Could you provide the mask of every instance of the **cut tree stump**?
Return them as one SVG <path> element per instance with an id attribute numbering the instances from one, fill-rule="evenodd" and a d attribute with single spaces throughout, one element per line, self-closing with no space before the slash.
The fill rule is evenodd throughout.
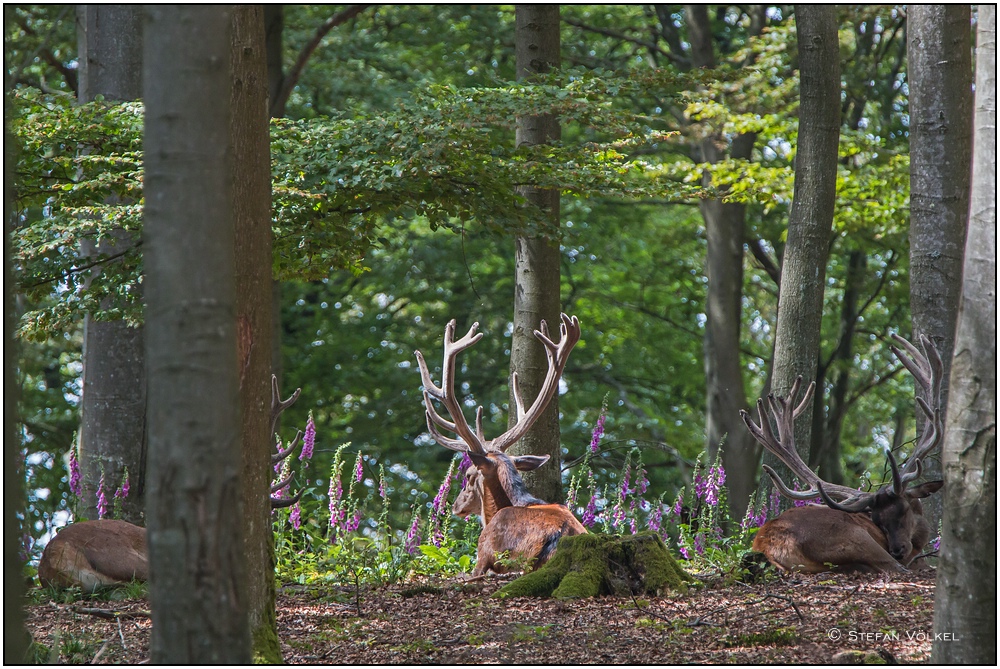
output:
<path id="1" fill-rule="evenodd" d="M 638 594 L 658 595 L 670 590 L 686 591 L 688 583 L 694 583 L 695 579 L 685 572 L 670 553 L 658 535 L 651 531 L 635 535 L 623 536 L 595 534 L 562 537 L 552 559 L 536 571 L 528 573 L 506 585 L 495 593 L 495 597 L 551 597 L 561 599 L 575 599 L 606 595 L 628 596 Z"/>

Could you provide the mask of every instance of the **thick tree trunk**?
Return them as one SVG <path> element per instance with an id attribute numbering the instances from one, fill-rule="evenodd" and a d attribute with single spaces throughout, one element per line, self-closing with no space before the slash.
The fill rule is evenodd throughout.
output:
<path id="1" fill-rule="evenodd" d="M 510 371 L 516 373 L 526 406 L 536 397 L 542 385 L 547 368 L 545 349 L 532 333 L 544 319 L 550 327 L 550 333 L 557 337 L 560 311 L 560 257 L 558 239 L 547 237 L 517 237 L 515 241 L 516 262 L 515 275 L 514 316 Z M 517 79 L 525 80 L 560 66 L 559 5 L 516 5 L 515 14 Z M 551 462 L 535 471 L 522 474 L 531 493 L 550 502 L 562 502 L 561 460 L 558 397 L 554 397 L 527 435 L 511 448 L 511 454 L 551 455 Z M 516 141 L 518 146 L 543 144 L 560 139 L 560 129 L 557 117 L 545 115 L 517 118 Z M 559 192 L 526 187 L 521 192 L 528 201 L 545 212 L 554 230 L 559 227 Z M 512 398 L 509 425 L 515 424 L 517 419 Z"/>
<path id="2" fill-rule="evenodd" d="M 796 151 L 793 201 L 789 217 L 787 241 L 783 257 L 775 340 L 772 389 L 778 396 L 786 396 L 797 376 L 808 382 L 815 378 L 818 362 L 824 286 L 836 195 L 836 178 L 840 121 L 840 71 L 836 12 L 833 6 L 796 5 L 795 12 L 800 64 L 800 97 L 798 143 Z M 813 408 L 809 406 L 795 424 L 796 446 L 803 460 L 808 460 Z M 768 453 L 765 460 L 790 483 L 787 469 Z"/>
<path id="3" fill-rule="evenodd" d="M 965 253 L 963 284 L 951 370 L 950 393 L 943 450 L 944 488 L 944 512 L 935 608 L 932 662 L 942 664 L 997 664 L 996 625 L 997 532 L 996 408 L 997 370 L 996 347 L 996 256 L 996 201 L 997 167 L 996 106 L 996 5 L 980 5 L 978 18 L 975 126 L 970 217 Z M 940 640 L 936 635 L 950 633 L 953 640 Z"/>
<path id="4" fill-rule="evenodd" d="M 248 564 L 247 605 L 255 661 L 273 664 L 282 661 L 276 626 L 273 533 L 270 508 L 271 450 L 270 414 L 273 328 L 271 201 L 268 88 L 265 40 L 264 8 L 259 5 L 233 6 L 232 64 L 233 75 L 232 124 L 237 342 L 239 372 L 243 455 L 242 462 L 244 542 Z"/>
<path id="5" fill-rule="evenodd" d="M 246 606 L 246 566 L 241 471 L 239 400 L 235 312 L 231 134 L 231 15 L 227 8 L 188 5 L 171 7 L 153 6 L 145 8 L 145 246 L 149 399 L 148 533 L 151 565 L 150 596 L 153 616 L 152 661 L 164 664 L 249 663 L 252 658 Z"/>
<path id="6" fill-rule="evenodd" d="M 129 495 L 121 500 L 121 518 L 143 526 L 145 507 L 146 412 L 146 381 L 144 371 L 142 327 L 131 327 L 123 320 L 97 321 L 88 314 L 84 321 L 80 442 L 80 457 L 83 497 L 77 511 L 88 520 L 98 518 L 97 497 L 101 476 L 109 506 L 114 492 L 121 485 L 127 470 L 129 478 Z M 142 36 L 141 7 L 130 5 L 80 5 L 77 10 L 79 61 L 79 101 L 86 104 L 102 94 L 106 100 L 137 100 L 142 94 Z M 113 239 L 87 240 L 81 244 L 81 255 L 115 254 L 134 244 L 131 234 L 121 231 Z M 111 299 L 102 304 L 103 309 L 114 307 Z"/>
<path id="7" fill-rule="evenodd" d="M 966 5 L 917 5 L 907 7 L 907 46 L 910 125 L 910 301 L 913 338 L 925 333 L 936 343 L 945 365 L 942 405 L 947 406 L 949 376 L 959 298 L 962 288 L 962 264 L 969 207 L 969 179 L 972 144 L 972 69 L 970 44 L 970 7 Z M 941 517 L 942 496 L 935 495 L 925 501 L 924 512 L 935 531 Z M 924 476 L 929 479 L 940 479 L 941 467 L 936 455 L 924 462 Z M 922 419 L 918 425 L 918 433 L 923 431 Z"/>

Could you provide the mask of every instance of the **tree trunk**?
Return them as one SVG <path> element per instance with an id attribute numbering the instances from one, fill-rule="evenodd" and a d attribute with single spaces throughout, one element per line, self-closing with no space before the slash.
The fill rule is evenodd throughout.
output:
<path id="1" fill-rule="evenodd" d="M 743 285 L 743 265 L 745 217 L 745 205 L 736 203 L 726 203 L 716 199 L 705 199 L 698 204 L 704 221 L 707 245 L 706 264 L 706 323 L 703 343 L 706 380 L 706 447 L 710 461 L 714 462 L 721 448 L 723 465 L 727 473 L 728 500 L 731 518 L 742 518 L 756 487 L 760 449 L 739 418 L 739 410 L 748 408 L 740 352 Z M 695 68 L 711 68 L 716 66 L 714 42 L 706 5 L 686 5 L 685 20 L 689 29 L 691 62 Z M 694 160 L 714 165 L 725 158 L 723 137 L 714 134 L 697 143 Z M 729 151 L 731 158 L 750 159 L 757 134 L 749 133 L 735 136 Z M 711 174 L 706 171 L 705 185 L 711 184 Z"/>
<path id="2" fill-rule="evenodd" d="M 270 509 L 271 449 L 270 417 L 272 352 L 272 251 L 268 89 L 265 40 L 264 8 L 259 5 L 233 6 L 232 64 L 233 73 L 232 124 L 237 339 L 243 455 L 242 462 L 244 543 L 248 563 L 247 605 L 255 662 L 274 664 L 282 661 L 276 626 L 273 534 Z"/>
<path id="3" fill-rule="evenodd" d="M 931 659 L 934 664 L 997 664 L 996 628 L 996 511 L 997 507 L 996 418 L 997 361 L 996 356 L 996 231 L 997 138 L 996 133 L 996 5 L 979 5 L 975 124 L 970 214 L 962 290 L 951 371 L 951 390 L 943 445 L 944 511 L 934 622 L 935 639 Z M 938 640 L 937 634 L 951 633 L 954 640 Z"/>
<path id="4" fill-rule="evenodd" d="M 24 594 L 25 590 L 22 516 L 25 504 L 24 483 L 24 458 L 21 452 L 21 440 L 18 434 L 18 388 L 15 371 L 13 284 L 11 280 L 11 251 L 10 232 L 14 218 L 13 191 L 14 140 L 8 134 L 8 117 L 5 111 L 3 205 L 4 219 L 3 242 L 3 373 L 4 380 L 3 407 L 4 418 L 3 431 L 5 473 L 3 478 L 4 528 L 4 592 L 4 640 L 3 661 L 5 665 L 23 664 L 29 661 L 25 656 L 30 640 L 24 624 Z M 4 86 L 5 99 L 10 93 L 12 83 L 9 76 L 5 75 Z M 8 26 L 8 15 L 14 9 L 4 6 L 4 28 Z"/>
<path id="5" fill-rule="evenodd" d="M 274 117 L 278 110 L 275 104 L 281 92 L 284 82 L 283 55 L 283 4 L 265 4 L 264 9 L 264 25 L 269 99 L 268 106 L 270 116 Z M 271 287 L 272 297 L 271 371 L 278 379 L 281 386 L 283 368 L 281 350 L 281 282 L 273 278 Z"/>
<path id="6" fill-rule="evenodd" d="M 234 279 L 234 243 L 231 136 L 231 15 L 227 8 L 186 5 L 172 7 L 150 6 L 145 9 L 145 246 L 149 399 L 148 534 L 151 566 L 150 595 L 153 617 L 151 649 L 154 664 L 250 663 L 252 657 L 246 605 L 246 567 L 240 473 L 241 461 Z"/>
<path id="7" fill-rule="evenodd" d="M 843 469 L 841 439 L 843 424 L 848 408 L 848 392 L 850 388 L 851 371 L 854 367 L 853 341 L 858 323 L 858 304 L 867 269 L 867 258 L 862 250 L 854 250 L 849 253 L 848 266 L 841 306 L 840 331 L 837 349 L 833 353 L 829 362 L 817 371 L 817 385 L 821 387 L 830 372 L 835 375 L 828 403 L 829 409 L 824 420 L 822 394 L 817 392 L 814 408 L 814 424 L 808 464 L 825 481 L 840 485 L 846 484 Z"/>
<path id="8" fill-rule="evenodd" d="M 936 344 L 945 365 L 941 405 L 947 406 L 948 384 L 959 299 L 962 288 L 962 263 L 969 206 L 969 179 L 972 144 L 972 71 L 970 37 L 970 6 L 956 5 L 912 5 L 907 8 L 907 46 L 910 125 L 910 299 L 913 339 L 924 333 Z M 942 496 L 935 495 L 925 501 L 924 512 L 935 531 L 941 518 Z M 924 476 L 930 479 L 940 479 L 941 465 L 936 457 L 924 461 Z M 917 432 L 924 431 L 921 416 Z"/>
<path id="9" fill-rule="evenodd" d="M 547 371 L 547 359 L 544 347 L 533 335 L 542 320 L 546 321 L 553 336 L 558 336 L 560 305 L 560 253 L 557 239 L 550 237 L 517 237 L 515 241 L 516 257 L 513 331 L 510 368 L 512 374 L 516 372 L 526 406 L 537 396 Z M 515 5 L 515 15 L 517 80 L 529 80 L 534 74 L 560 67 L 559 5 Z M 562 502 L 561 459 L 558 400 L 556 395 L 526 435 L 510 449 L 512 454 L 551 455 L 551 462 L 535 471 L 522 474 L 531 493 L 550 502 Z M 550 115 L 518 117 L 517 121 L 516 146 L 541 144 L 560 140 L 559 119 Z M 524 187 L 520 192 L 528 201 L 545 212 L 554 231 L 559 225 L 559 191 Z M 515 402 L 511 398 L 509 425 L 516 424 Z"/>
<path id="10" fill-rule="evenodd" d="M 772 392 L 785 397 L 798 375 L 808 382 L 815 378 L 818 362 L 824 286 L 836 195 L 836 178 L 840 121 L 840 73 L 836 12 L 834 6 L 796 5 L 795 10 L 800 69 L 800 97 L 798 142 L 794 164 L 794 190 L 781 273 L 772 381 Z M 808 460 L 813 408 L 809 406 L 795 424 L 796 447 L 804 461 Z M 787 469 L 767 453 L 764 459 L 789 482 Z"/>
<path id="11" fill-rule="evenodd" d="M 121 500 L 121 519 L 143 526 L 145 507 L 146 414 L 146 384 L 143 353 L 143 327 L 129 327 L 125 320 L 97 321 L 89 314 L 84 318 L 80 439 L 79 443 L 83 496 L 77 511 L 88 520 L 98 518 L 98 489 L 103 475 L 105 495 L 110 505 L 113 493 L 121 486 L 126 472 L 129 478 L 129 495 Z M 81 103 L 92 102 L 98 94 L 111 101 L 137 100 L 142 94 L 142 38 L 141 7 L 132 5 L 80 5 L 77 11 L 79 61 L 79 99 Z M 82 257 L 117 253 L 134 244 L 131 234 L 120 230 L 114 237 L 101 240 L 86 240 L 80 244 Z M 101 308 L 113 308 L 113 300 L 105 299 Z"/>

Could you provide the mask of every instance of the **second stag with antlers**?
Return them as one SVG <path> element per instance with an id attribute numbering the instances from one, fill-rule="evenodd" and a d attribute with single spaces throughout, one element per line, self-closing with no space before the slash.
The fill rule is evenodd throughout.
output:
<path id="1" fill-rule="evenodd" d="M 905 572 L 920 555 L 931 536 L 931 527 L 923 516 L 920 500 L 939 490 L 944 482 L 932 481 L 909 487 L 921 474 L 921 463 L 940 442 L 943 435 L 943 417 L 941 403 L 942 364 L 938 352 L 926 337 L 920 337 L 921 351 L 900 336 L 892 335 L 903 350 L 893 346 L 892 351 L 913 376 L 924 396 L 915 398 L 919 409 L 926 418 L 925 429 L 905 463 L 900 467 L 891 452 L 886 452 L 893 481 L 875 492 L 863 492 L 844 486 L 824 482 L 802 461 L 795 448 L 793 423 L 812 400 L 815 383 L 809 385 L 801 402 L 795 405 L 802 377 L 796 380 L 787 398 L 768 395 L 767 402 L 777 427 L 777 438 L 772 431 L 764 401 L 758 400 L 759 425 L 744 411 L 740 411 L 744 423 L 757 440 L 788 467 L 807 489 L 793 491 L 766 464 L 763 468 L 783 496 L 796 500 L 823 499 L 824 505 L 808 505 L 790 509 L 761 527 L 753 543 L 753 550 L 764 554 L 778 569 L 814 573 L 832 570 L 870 572 Z"/>
<path id="2" fill-rule="evenodd" d="M 571 351 L 580 338 L 579 319 L 562 314 L 559 341 L 551 341 L 545 320 L 535 335 L 545 348 L 548 362 L 547 373 L 538 395 L 526 411 L 523 404 L 516 373 L 511 375 L 512 393 L 516 407 L 517 424 L 495 439 L 486 439 L 483 433 L 483 406 L 477 407 L 475 429 L 471 428 L 462 411 L 462 401 L 455 393 L 456 356 L 479 341 L 478 323 L 474 323 L 467 334 L 457 341 L 453 340 L 456 324 L 453 319 L 446 325 L 441 387 L 433 383 L 426 363 L 420 351 L 415 352 L 421 374 L 428 429 L 437 442 L 448 449 L 468 454 L 474 466 L 466 475 L 466 487 L 480 503 L 476 510 L 481 516 L 483 527 L 477 547 L 477 562 L 472 576 L 479 576 L 490 570 L 501 572 L 504 568 L 497 563 L 497 555 L 506 554 L 515 561 L 526 561 L 535 569 L 551 558 L 560 537 L 587 533 L 586 529 L 565 506 L 546 502 L 530 495 L 518 471 L 534 470 L 549 460 L 549 456 L 508 456 L 506 450 L 526 434 L 558 390 L 559 380 Z M 451 421 L 440 415 L 434 407 L 435 400 L 445 407 Z M 455 437 L 446 436 L 442 431 L 453 433 Z"/>

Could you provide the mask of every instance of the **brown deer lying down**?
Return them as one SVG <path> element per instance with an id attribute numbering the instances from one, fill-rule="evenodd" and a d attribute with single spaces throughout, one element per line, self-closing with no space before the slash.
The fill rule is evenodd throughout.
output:
<path id="1" fill-rule="evenodd" d="M 38 574 L 42 586 L 59 588 L 79 587 L 86 591 L 93 591 L 99 588 L 121 584 L 134 580 L 144 581 L 148 579 L 148 555 L 145 529 L 124 521 L 104 519 L 100 520 L 76 522 L 65 527 L 46 545 L 39 563 Z"/>
<path id="2" fill-rule="evenodd" d="M 448 449 L 467 453 L 474 465 L 465 472 L 466 486 L 452 508 L 464 517 L 474 512 L 481 515 L 483 527 L 477 548 L 477 562 L 472 575 L 479 576 L 490 570 L 502 573 L 503 567 L 495 562 L 498 553 L 507 553 L 513 560 L 527 560 L 535 570 L 550 559 L 560 537 L 586 533 L 586 529 L 564 505 L 546 503 L 528 492 L 518 471 L 529 471 L 547 462 L 550 456 L 509 456 L 504 452 L 528 431 L 558 389 L 558 382 L 570 353 L 580 337 L 579 321 L 562 314 L 559 343 L 551 341 L 545 321 L 534 335 L 545 345 L 548 363 L 547 374 L 537 397 L 528 410 L 524 410 L 515 372 L 511 380 L 518 420 L 516 425 L 495 439 L 485 440 L 482 428 L 483 407 L 478 407 L 475 432 L 469 425 L 461 409 L 461 400 L 454 393 L 455 359 L 459 353 L 477 342 L 483 335 L 475 333 L 479 323 L 473 324 L 466 336 L 454 342 L 455 320 L 446 325 L 441 388 L 434 385 L 422 354 L 415 351 L 421 373 L 428 429 L 437 442 Z M 446 420 L 433 408 L 432 399 L 444 405 L 453 421 Z M 455 433 L 456 439 L 442 434 L 439 428 Z"/>
<path id="3" fill-rule="evenodd" d="M 900 468 L 891 452 L 887 453 L 893 482 L 872 493 L 863 493 L 851 488 L 823 482 L 800 458 L 794 444 L 794 420 L 811 402 L 815 384 L 810 384 L 801 402 L 795 405 L 802 378 L 796 380 L 787 398 L 768 397 L 768 404 L 777 426 L 778 436 L 773 435 L 763 401 L 758 399 L 759 425 L 743 410 L 741 415 L 748 429 L 763 446 L 782 461 L 808 488 L 803 491 L 790 490 L 769 466 L 763 467 L 778 490 L 789 499 L 810 500 L 820 497 L 826 505 L 810 505 L 789 509 L 760 528 L 753 543 L 753 550 L 763 553 L 771 563 L 782 570 L 816 573 L 825 571 L 906 572 L 931 538 L 931 528 L 923 516 L 920 500 L 939 490 L 944 482 L 934 481 L 907 488 L 921 473 L 921 462 L 939 443 L 943 435 L 943 418 L 940 401 L 942 364 L 937 351 L 926 337 L 919 338 L 923 354 L 903 338 L 893 335 L 909 356 L 896 347 L 890 348 L 914 377 L 931 406 L 919 396 L 916 403 L 926 418 L 925 429 L 905 464 Z"/>
<path id="4" fill-rule="evenodd" d="M 59 588 L 78 587 L 90 591 L 135 580 L 148 581 L 148 558 L 146 529 L 121 520 L 102 519 L 72 523 L 61 530 L 46 545 L 38 566 L 38 575 L 42 586 Z M 287 400 L 280 400 L 276 377 L 272 377 L 271 429 L 273 442 L 278 417 L 283 410 L 292 404 L 299 396 L 299 389 Z M 272 465 L 290 456 L 298 442 L 301 432 L 287 448 L 272 455 Z M 290 498 L 270 500 L 272 508 L 282 508 L 292 505 L 302 497 L 302 492 Z M 290 486 L 292 476 L 272 486 L 271 494 Z"/>

